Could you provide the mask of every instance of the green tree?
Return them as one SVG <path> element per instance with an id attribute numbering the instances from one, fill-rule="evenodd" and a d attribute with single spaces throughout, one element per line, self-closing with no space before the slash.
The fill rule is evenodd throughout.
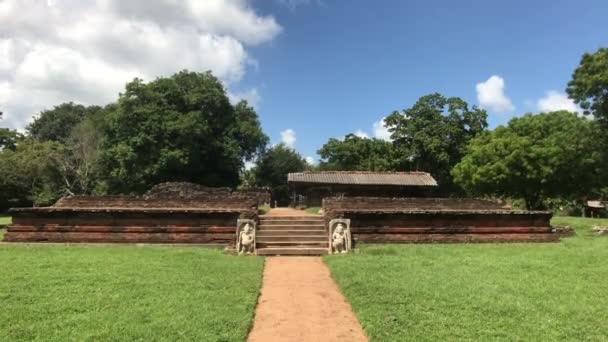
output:
<path id="1" fill-rule="evenodd" d="M 601 48 L 594 53 L 586 53 L 583 55 L 579 65 L 574 72 L 566 90 L 569 96 L 578 104 L 583 108 L 585 114 L 593 114 L 595 117 L 606 125 L 608 125 L 608 48 Z"/>
<path id="2" fill-rule="evenodd" d="M 394 112 L 384 120 L 389 130 L 395 148 L 399 156 L 398 163 L 400 170 L 417 170 L 429 172 L 438 180 L 440 187 L 445 194 L 458 190 L 454 187 L 450 171 L 461 159 L 465 152 L 469 141 L 487 128 L 487 112 L 474 106 L 470 109 L 466 101 L 456 97 L 447 98 L 440 94 L 434 93 L 420 98 L 411 108 L 405 109 L 401 112 Z"/>
<path id="3" fill-rule="evenodd" d="M 168 181 L 186 181 L 213 186 L 225 186 L 236 187 L 239 182 L 239 172 L 243 167 L 244 161 L 252 159 L 266 145 L 268 138 L 263 134 L 255 111 L 243 101 L 235 107 L 231 105 L 221 82 L 209 72 L 201 73 L 182 71 L 168 78 L 160 78 L 146 84 L 138 78 L 127 84 L 117 103 L 108 108 L 105 123 L 105 133 L 100 161 L 106 176 L 106 184 L 110 192 L 142 192 L 157 183 Z"/>
<path id="4" fill-rule="evenodd" d="M 507 126 L 500 126 L 490 132 L 485 132 L 471 141 L 468 152 L 452 171 L 456 183 L 475 195 L 490 195 L 523 199 L 528 209 L 544 208 L 544 202 L 548 197 L 579 200 L 588 195 L 602 183 L 604 163 L 602 159 L 602 146 L 597 144 L 597 138 L 600 134 L 597 123 L 578 116 L 574 113 L 560 111 L 535 115 L 529 114 L 510 120 Z"/>
<path id="5" fill-rule="evenodd" d="M 373 139 L 359 137 L 353 134 L 348 134 L 343 140 L 332 138 L 316 152 L 322 157 L 319 166 L 319 170 L 345 170 L 368 171 L 390 171 L 395 169 L 395 162 L 396 156 L 393 148 L 392 143 L 380 139 L 372 138 Z"/>
<path id="6" fill-rule="evenodd" d="M 61 157 L 63 146 L 55 142 L 41 142 L 27 137 L 18 143 L 15 150 L 3 149 L 0 153 L 0 205 L 5 206 L 9 203 L 44 205 L 52 204 L 60 197 L 65 194 L 58 166 L 55 161 Z"/>
<path id="7" fill-rule="evenodd" d="M 87 118 L 78 124 L 72 129 L 71 133 L 59 150 L 61 153 L 53 155 L 55 163 L 58 167 L 62 179 L 65 192 L 71 195 L 78 194 L 91 194 L 94 190 L 99 181 L 100 175 L 99 163 L 100 149 L 102 138 L 98 121 L 94 118 Z"/>
<path id="8" fill-rule="evenodd" d="M 283 144 L 279 144 L 271 148 L 259 158 L 256 165 L 253 169 L 254 178 L 257 186 L 264 187 L 271 187 L 272 201 L 277 201 L 278 205 L 283 206 L 288 205 L 290 200 L 289 190 L 287 180 L 287 174 L 293 172 L 300 172 L 306 170 L 308 166 L 307 162 L 302 157 L 302 156 L 293 149 L 288 147 Z"/>
<path id="9" fill-rule="evenodd" d="M 17 131 L 6 128 L 0 128 L 0 150 L 9 149 L 14 150 L 18 141 L 24 137 Z M 0 119 L 2 119 L 3 114 L 0 110 Z"/>
<path id="10" fill-rule="evenodd" d="M 98 106 L 87 106 L 71 103 L 63 103 L 50 110 L 43 110 L 26 129 L 30 136 L 41 141 L 50 141 L 65 142 L 71 134 L 72 130 L 76 126 L 86 118 L 91 116 L 98 115 L 102 108 Z"/>

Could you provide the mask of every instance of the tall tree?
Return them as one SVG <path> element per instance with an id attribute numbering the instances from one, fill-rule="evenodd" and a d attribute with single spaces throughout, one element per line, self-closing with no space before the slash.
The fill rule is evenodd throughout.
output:
<path id="1" fill-rule="evenodd" d="M 101 163 L 108 177 L 106 182 L 110 192 L 142 192 L 157 183 L 168 181 L 188 181 L 213 186 L 236 186 L 239 182 L 239 173 L 245 160 L 251 159 L 266 145 L 268 138 L 263 134 L 255 111 L 244 102 L 239 103 L 236 108 L 231 105 L 221 82 L 209 72 L 201 73 L 183 71 L 167 78 L 160 78 L 146 84 L 138 78 L 127 84 L 117 103 L 109 108 L 105 122 L 105 134 L 101 157 Z"/>
<path id="2" fill-rule="evenodd" d="M 9 149 L 14 150 L 18 141 L 24 137 L 16 130 L 12 130 L 8 128 L 0 128 L 0 150 L 5 149 Z M 0 110 L 0 119 L 2 119 L 3 114 Z"/>
<path id="3" fill-rule="evenodd" d="M 391 143 L 380 139 L 359 137 L 353 134 L 348 134 L 343 140 L 332 138 L 317 151 L 322 159 L 319 164 L 319 169 L 324 170 L 348 170 L 371 171 L 389 171 L 394 170 L 396 157 L 395 152 Z"/>
<path id="4" fill-rule="evenodd" d="M 574 72 L 566 90 L 571 98 L 584 109 L 585 114 L 592 114 L 605 125 L 608 125 L 608 48 L 601 48 L 594 53 L 586 53 L 583 55 L 579 65 Z"/>
<path id="5" fill-rule="evenodd" d="M 596 122 L 579 117 L 574 113 L 560 111 L 535 115 L 529 114 L 510 120 L 507 126 L 499 126 L 493 131 L 482 134 L 471 141 L 468 152 L 452 171 L 455 181 L 473 194 L 511 197 L 524 199 L 528 209 L 544 208 L 544 200 L 550 197 L 579 200 L 588 195 L 603 182 L 605 164 L 602 160 L 602 146 L 598 144 L 599 129 Z"/>
<path id="6" fill-rule="evenodd" d="M 307 162 L 302 157 L 302 156 L 293 149 L 281 144 L 273 147 L 261 156 L 253 170 L 254 178 L 257 186 L 266 187 L 270 187 L 272 194 L 272 200 L 277 202 L 281 207 L 289 204 L 290 198 L 289 190 L 287 180 L 287 174 L 293 172 L 300 172 L 305 170 L 308 166 Z"/>
<path id="7" fill-rule="evenodd" d="M 456 191 L 450 173 L 451 168 L 460 161 L 470 140 L 486 129 L 487 125 L 487 113 L 475 106 L 469 108 L 468 103 L 457 97 L 447 98 L 440 94 L 434 93 L 420 98 L 411 108 L 405 109 L 401 112 L 394 112 L 385 119 L 385 123 L 391 133 L 391 137 L 399 155 L 399 168 L 405 170 L 412 169 L 429 172 L 438 180 L 441 189 L 445 192 Z"/>
<path id="8" fill-rule="evenodd" d="M 72 130 L 76 126 L 86 118 L 97 114 L 103 109 L 98 106 L 86 106 L 69 102 L 71 103 L 63 103 L 50 110 L 43 110 L 26 129 L 30 136 L 41 141 L 48 141 L 65 142 L 71 134 Z"/>
<path id="9" fill-rule="evenodd" d="M 0 206 L 4 206 L 8 203 L 28 203 L 36 205 L 48 205 L 52 203 L 64 194 L 58 167 L 55 162 L 61 154 L 62 145 L 55 142 L 41 142 L 27 137 L 18 143 L 15 150 L 7 149 L 0 151 Z"/>

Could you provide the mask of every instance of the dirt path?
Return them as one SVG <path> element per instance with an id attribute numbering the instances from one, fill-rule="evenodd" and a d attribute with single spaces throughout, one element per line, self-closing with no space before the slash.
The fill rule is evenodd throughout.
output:
<path id="1" fill-rule="evenodd" d="M 291 208 L 273 208 L 265 215 L 270 216 L 318 216 L 320 215 L 314 214 L 308 213 L 303 210 L 299 210 Z"/>
<path id="2" fill-rule="evenodd" d="M 331 277 L 329 270 L 319 257 L 268 257 L 266 261 L 262 289 L 255 316 L 254 326 L 248 338 L 248 342 L 287 341 L 367 341 L 367 337 L 348 304 Z"/>

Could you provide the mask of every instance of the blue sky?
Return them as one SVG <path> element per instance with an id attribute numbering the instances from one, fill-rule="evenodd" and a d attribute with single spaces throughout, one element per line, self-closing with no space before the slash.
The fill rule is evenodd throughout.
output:
<path id="1" fill-rule="evenodd" d="M 275 144 L 283 141 L 293 146 L 304 156 L 317 159 L 316 152 L 329 138 L 356 132 L 361 135 L 387 137 L 380 120 L 390 112 L 412 106 L 419 97 L 434 92 L 463 98 L 471 105 L 480 105 L 488 110 L 490 127 L 507 122 L 510 117 L 541 110 L 577 109 L 564 93 L 565 87 L 582 54 L 608 45 L 608 0 L 469 1 L 335 0 L 91 0 L 1 0 L 0 6 L 0 107 L 4 114 L 1 126 L 23 129 L 36 113 L 63 102 L 103 105 L 115 101 L 127 82 L 136 77 L 149 81 L 185 69 L 200 71 L 210 70 L 224 82 L 233 102 L 244 97 L 256 105 L 264 130 Z"/>
<path id="2" fill-rule="evenodd" d="M 495 75 L 503 79 L 504 94 L 512 102 L 513 110 L 488 108 L 490 127 L 504 123 L 511 117 L 539 110 L 538 101 L 552 91 L 563 93 L 567 83 L 582 54 L 608 44 L 608 1 L 328 1 L 295 1 L 300 5 L 286 6 L 271 1 L 259 0 L 253 3 L 260 12 L 272 14 L 283 27 L 283 31 L 270 43 L 256 48 L 252 53 L 259 63 L 258 69 L 247 74 L 241 85 L 257 87 L 260 98 L 259 111 L 265 131 L 277 142 L 281 139 L 279 132 L 288 128 L 296 132 L 295 148 L 304 155 L 316 157 L 316 150 L 330 138 L 361 130 L 373 137 L 373 124 L 392 111 L 409 107 L 421 96 L 432 92 L 461 97 L 471 104 L 479 104 L 476 85 Z"/>

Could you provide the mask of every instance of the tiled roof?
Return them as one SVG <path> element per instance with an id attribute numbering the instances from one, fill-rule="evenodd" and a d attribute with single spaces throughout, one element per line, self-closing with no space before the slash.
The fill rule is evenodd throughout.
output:
<path id="1" fill-rule="evenodd" d="M 288 174 L 288 183 L 305 183 L 328 184 L 347 184 L 370 185 L 387 185 L 410 186 L 437 186 L 437 182 L 429 173 L 423 172 L 379 172 L 357 171 L 307 171 L 309 172 L 291 173 Z"/>

